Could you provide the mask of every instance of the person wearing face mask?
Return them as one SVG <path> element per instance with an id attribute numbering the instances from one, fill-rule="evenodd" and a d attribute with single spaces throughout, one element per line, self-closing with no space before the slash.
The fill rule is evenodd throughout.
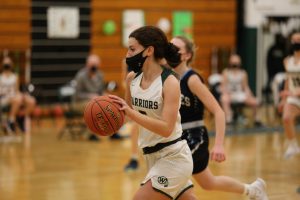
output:
<path id="1" fill-rule="evenodd" d="M 180 82 L 181 92 L 181 106 L 180 108 L 181 120 L 183 131 L 182 138 L 186 140 L 191 150 L 194 164 L 193 171 L 193 177 L 202 188 L 210 191 L 214 190 L 235 193 L 247 196 L 251 199 L 260 200 L 268 200 L 266 192 L 266 186 L 265 181 L 259 178 L 251 184 L 246 184 L 228 176 L 215 176 L 208 167 L 209 160 L 220 163 L 226 161 L 225 151 L 223 146 L 225 134 L 225 115 L 217 100 L 205 85 L 201 76 L 191 66 L 195 53 L 195 47 L 194 43 L 185 37 L 181 36 L 177 36 L 170 41 L 181 50 L 179 52 L 181 55 L 181 63 L 173 65 L 174 71 L 182 77 Z M 210 153 L 209 151 L 209 138 L 207 129 L 204 123 L 204 110 L 205 108 L 214 115 L 216 135 L 214 145 Z"/>
<path id="2" fill-rule="evenodd" d="M 191 181 L 189 179 L 192 173 L 193 166 L 191 152 L 185 140 L 181 140 L 182 130 L 179 111 L 180 105 L 180 84 L 177 75 L 170 69 L 165 68 L 160 64 L 163 59 L 172 62 L 177 62 L 181 59 L 177 47 L 168 42 L 167 38 L 163 31 L 156 27 L 152 26 L 144 26 L 132 32 L 129 36 L 126 63 L 133 71 L 128 73 L 126 80 L 126 85 L 125 100 L 115 95 L 110 95 L 114 102 L 119 103 L 126 116 L 135 122 L 140 125 L 138 140 L 138 146 L 142 149 L 144 157 L 146 161 L 148 171 L 146 176 L 142 182 L 140 187 L 133 197 L 134 200 L 167 200 L 171 199 L 186 200 L 196 200 L 197 198 L 194 194 Z"/>
<path id="3" fill-rule="evenodd" d="M 25 93 L 21 93 L 19 89 L 19 82 L 18 77 L 13 71 L 13 61 L 8 57 L 4 57 L 2 66 L 3 66 L 2 72 L 0 75 L 0 83 L 1 105 L 2 108 L 6 107 L 9 108 L 9 111 L 7 123 L 7 131 L 10 133 L 15 133 L 17 125 L 18 125 L 22 132 L 26 132 L 25 120 L 29 117 L 33 110 L 36 104 L 35 98 Z M 21 108 L 24 111 L 22 115 L 20 114 Z"/>
<path id="4" fill-rule="evenodd" d="M 84 108 L 88 101 L 95 97 L 102 95 L 105 93 L 105 85 L 103 75 L 100 69 L 99 68 L 101 64 L 101 60 L 98 55 L 92 54 L 87 57 L 87 58 L 85 67 L 78 71 L 75 77 L 75 93 L 73 98 L 75 106 L 75 109 L 81 112 L 83 112 Z M 95 135 L 93 134 L 89 136 L 89 140 L 92 140 L 97 141 L 100 139 Z M 111 139 L 122 139 L 121 135 L 117 133 L 112 136 L 111 135 Z"/>
<path id="5" fill-rule="evenodd" d="M 297 140 L 296 136 L 295 123 L 296 118 L 300 115 L 300 32 L 295 32 L 297 33 L 292 34 L 291 39 L 293 54 L 284 60 L 284 64 L 287 78 L 286 79 L 284 89 L 281 94 L 282 98 L 283 112 L 282 118 L 284 127 L 285 134 L 287 138 L 288 142 L 288 146 L 284 154 L 284 158 L 288 159 L 297 154 L 300 154 L 300 149 Z"/>
<path id="6" fill-rule="evenodd" d="M 245 70 L 241 69 L 241 60 L 239 55 L 234 54 L 229 57 L 229 67 L 223 70 L 222 74 L 223 78 L 221 85 L 221 89 L 222 93 L 221 98 L 221 104 L 224 110 L 226 118 L 226 123 L 231 124 L 233 119 L 233 115 L 231 107 L 231 104 L 238 103 L 238 104 L 242 103 L 248 106 L 252 107 L 253 111 L 254 119 L 255 119 L 254 124 L 256 126 L 263 126 L 259 119 L 257 111 L 259 105 L 259 101 L 253 95 L 248 84 L 248 76 Z"/>
<path id="7" fill-rule="evenodd" d="M 103 75 L 99 68 L 101 62 L 100 58 L 96 55 L 89 55 L 86 61 L 86 66 L 77 73 L 75 78 L 76 84 L 76 89 L 74 99 L 77 102 L 86 102 L 93 98 L 94 97 L 101 95 L 104 93 L 104 86 Z"/>

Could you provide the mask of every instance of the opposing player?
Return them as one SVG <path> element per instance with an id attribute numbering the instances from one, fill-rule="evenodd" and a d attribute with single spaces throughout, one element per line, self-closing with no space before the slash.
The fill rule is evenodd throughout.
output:
<path id="1" fill-rule="evenodd" d="M 181 58 L 181 62 L 178 66 L 169 64 L 180 76 L 181 80 L 180 84 L 181 88 L 181 106 L 180 110 L 183 133 L 183 138 L 187 141 L 192 153 L 194 165 L 193 172 L 193 176 L 197 182 L 203 189 L 214 190 L 237 193 L 247 195 L 250 199 L 257 200 L 268 200 L 265 190 L 266 185 L 264 181 L 259 178 L 250 185 L 244 184 L 239 181 L 227 176 L 214 176 L 208 166 L 209 158 L 214 161 L 218 162 L 222 162 L 226 159 L 223 145 L 225 132 L 225 116 L 223 111 L 216 100 L 205 85 L 202 80 L 201 76 L 191 68 L 189 66 L 193 59 L 194 55 L 194 45 L 191 41 L 184 37 L 179 36 L 172 39 L 171 42 L 180 49 Z M 203 122 L 204 112 L 204 106 L 215 116 L 216 133 L 215 142 L 210 154 L 208 149 L 209 141 L 207 130 Z"/>

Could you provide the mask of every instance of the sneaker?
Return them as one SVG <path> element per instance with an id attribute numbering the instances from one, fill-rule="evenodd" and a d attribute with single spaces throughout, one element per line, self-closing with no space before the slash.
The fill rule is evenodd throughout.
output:
<path id="1" fill-rule="evenodd" d="M 131 159 L 127 165 L 125 166 L 124 170 L 127 172 L 132 171 L 136 171 L 138 168 L 138 161 L 135 159 Z"/>
<path id="2" fill-rule="evenodd" d="M 118 133 L 116 133 L 110 136 L 111 141 L 112 140 L 122 140 L 125 138 Z"/>
<path id="3" fill-rule="evenodd" d="M 16 127 L 15 122 L 13 122 L 9 120 L 7 122 L 7 131 L 10 133 L 15 133 L 16 131 Z"/>
<path id="4" fill-rule="evenodd" d="M 299 154 L 300 153 L 300 149 L 297 144 L 292 143 L 290 144 L 289 145 L 285 153 L 284 154 L 284 158 L 287 159 L 288 159 L 294 156 L 295 155 Z"/>
<path id="5" fill-rule="evenodd" d="M 17 116 L 16 120 L 19 127 L 24 134 L 26 130 L 25 127 L 25 116 Z"/>
<path id="6" fill-rule="evenodd" d="M 264 180 L 260 178 L 256 178 L 258 179 L 251 184 L 250 185 L 249 192 L 249 196 L 250 200 L 268 200 L 269 198 L 267 197 L 266 190 L 266 184 Z"/>
<path id="7" fill-rule="evenodd" d="M 255 121 L 254 124 L 255 127 L 264 127 L 263 123 L 260 121 Z"/>
<path id="8" fill-rule="evenodd" d="M 99 141 L 100 141 L 99 137 L 93 134 L 91 134 L 88 138 L 89 141 L 96 141 L 94 142 Z"/>

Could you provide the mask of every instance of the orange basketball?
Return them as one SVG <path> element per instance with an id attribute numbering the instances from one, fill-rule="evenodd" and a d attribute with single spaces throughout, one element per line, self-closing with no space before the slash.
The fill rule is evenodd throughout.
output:
<path id="1" fill-rule="evenodd" d="M 88 127 L 92 132 L 102 136 L 108 136 L 112 135 L 118 131 L 120 129 L 124 122 L 124 112 L 119 110 L 120 106 L 119 104 L 113 102 L 112 99 L 107 96 L 100 96 L 95 98 L 94 98 L 86 105 L 84 113 L 84 118 L 85 122 Z"/>

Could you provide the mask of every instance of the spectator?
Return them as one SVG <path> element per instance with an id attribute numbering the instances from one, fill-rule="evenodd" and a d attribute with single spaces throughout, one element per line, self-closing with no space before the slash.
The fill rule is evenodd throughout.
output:
<path id="1" fill-rule="evenodd" d="M 0 75 L 0 83 L 1 105 L 1 109 L 5 108 L 5 107 L 9 109 L 7 124 L 7 131 L 10 133 L 16 133 L 16 125 L 18 124 L 22 132 L 26 131 L 25 123 L 25 119 L 30 116 L 35 106 L 36 101 L 33 97 L 26 93 L 21 93 L 19 89 L 19 83 L 18 76 L 13 71 L 13 61 L 8 57 L 3 58 L 3 69 Z M 21 110 L 23 111 L 21 114 Z"/>
<path id="2" fill-rule="evenodd" d="M 241 58 L 236 54 L 230 55 L 229 63 L 229 67 L 223 71 L 222 92 L 221 101 L 225 114 L 227 123 L 231 123 L 233 116 L 231 108 L 231 103 L 245 104 L 253 108 L 253 113 L 255 120 L 254 124 L 257 126 L 261 126 L 262 125 L 258 117 L 257 113 L 257 109 L 259 105 L 259 101 L 255 98 L 250 89 L 248 83 L 248 76 L 246 71 L 241 68 Z"/>
<path id="3" fill-rule="evenodd" d="M 268 51 L 267 56 L 267 65 L 268 79 L 267 88 L 270 89 L 270 85 L 272 81 L 276 74 L 280 72 L 284 72 L 284 68 L 283 61 L 286 55 L 285 46 L 285 38 L 280 34 L 276 34 L 275 37 L 275 41 Z"/>
<path id="4" fill-rule="evenodd" d="M 300 32 L 296 32 L 292 34 L 291 41 L 293 52 L 293 54 L 285 59 L 284 62 L 286 73 L 286 79 L 284 87 L 284 91 L 282 93 L 282 101 L 281 105 L 283 105 L 283 122 L 285 134 L 288 140 L 288 146 L 284 155 L 285 158 L 287 159 L 297 154 L 300 154 L 300 150 L 296 136 L 295 122 L 296 118 L 300 115 Z"/>
<path id="5" fill-rule="evenodd" d="M 94 97 L 105 94 L 105 85 L 102 72 L 100 70 L 101 62 L 100 58 L 97 55 L 93 54 L 89 55 L 86 61 L 86 66 L 79 71 L 76 75 L 75 79 L 76 83 L 76 87 L 74 96 L 75 108 L 77 110 L 83 111 L 85 106 L 88 101 Z M 113 135 L 112 134 L 111 139 L 122 139 L 122 137 L 117 133 Z M 93 134 L 88 138 L 91 140 L 100 140 Z"/>

